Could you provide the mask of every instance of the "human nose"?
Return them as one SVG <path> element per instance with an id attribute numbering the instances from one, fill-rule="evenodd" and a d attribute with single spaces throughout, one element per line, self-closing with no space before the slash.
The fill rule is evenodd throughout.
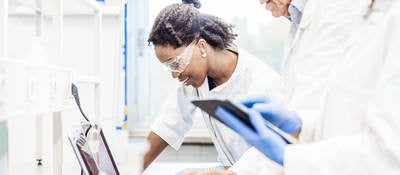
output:
<path id="1" fill-rule="evenodd" d="M 179 72 L 171 72 L 172 77 L 174 78 L 178 78 L 180 74 Z"/>

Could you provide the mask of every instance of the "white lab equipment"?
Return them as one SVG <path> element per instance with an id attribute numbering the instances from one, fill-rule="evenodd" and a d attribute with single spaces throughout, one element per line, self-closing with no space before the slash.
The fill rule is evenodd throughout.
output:
<path id="1" fill-rule="evenodd" d="M 279 75 L 262 62 L 242 49 L 239 49 L 238 63 L 230 79 L 225 83 L 209 91 L 207 78 L 199 89 L 194 89 L 191 87 L 179 86 L 176 91 L 171 94 L 167 99 L 164 104 L 158 118 L 152 127 L 152 131 L 158 135 L 175 149 L 179 148 L 183 141 L 184 135 L 193 125 L 193 112 L 196 108 L 189 102 L 194 99 L 211 98 L 235 98 L 255 93 L 266 93 L 272 98 L 277 99 L 281 99 L 281 80 Z M 243 153 L 249 148 L 243 139 L 227 127 L 208 116 L 209 115 L 203 112 L 203 117 L 216 148 L 219 155 L 219 159 L 223 165 L 231 165 L 238 160 Z"/>
<path id="2" fill-rule="evenodd" d="M 28 142 L 32 149 L 36 149 L 31 157 L 23 157 L 30 156 L 20 152 L 19 142 L 13 141 L 15 137 L 6 139 L 0 138 L 0 143 L 11 143 L 9 153 L 11 162 L 6 159 L 6 163 L 10 163 L 9 170 L 0 167 L 0 174 L 27 174 L 21 171 L 29 172 L 33 168 L 40 169 L 47 174 L 62 174 L 63 158 L 63 145 L 65 138 L 62 131 L 63 121 L 61 117 L 65 114 L 62 110 L 71 109 L 71 102 L 69 90 L 70 83 L 73 79 L 80 83 L 94 84 L 96 90 L 95 99 L 95 113 L 99 115 L 100 97 L 100 83 L 97 76 L 101 75 L 100 67 L 103 56 L 101 46 L 103 42 L 102 37 L 103 15 L 112 15 L 118 24 L 119 9 L 104 8 L 108 11 L 104 13 L 103 8 L 83 8 L 77 3 L 90 2 L 85 0 L 74 2 L 64 2 L 60 0 L 52 1 L 45 1 L 39 0 L 29 1 L 1 0 L 0 5 L 0 21 L 1 25 L 0 34 L 0 67 L 6 67 L 6 75 L 5 96 L 1 96 L 6 98 L 4 115 L 0 113 L 0 118 L 11 125 L 8 129 L 12 135 L 17 128 L 13 127 L 10 123 L 14 123 L 14 118 L 31 120 L 32 116 L 37 118 L 36 122 L 32 122 L 33 128 L 37 132 L 31 134 L 36 137 L 31 137 L 32 142 Z M 68 23 L 76 20 L 67 20 L 65 24 L 63 19 L 71 19 L 71 16 L 78 15 L 88 16 L 93 15 L 93 27 L 88 30 L 94 36 L 89 36 L 87 41 L 96 40 L 90 45 L 94 45 L 93 51 L 94 63 L 90 63 L 95 73 L 85 73 L 91 77 L 72 76 L 72 70 L 66 68 L 70 59 L 68 50 L 82 48 L 75 45 L 71 47 L 68 43 L 68 39 L 77 41 L 72 36 L 65 40 L 63 35 L 68 35 L 69 31 Z M 33 160 L 43 160 L 44 166 L 34 166 Z M 28 166 L 20 165 L 24 158 L 31 161 Z M 87 54 L 88 48 L 81 52 L 86 57 L 93 54 Z M 35 35 L 32 47 L 28 46 L 33 35 Z M 74 11 L 66 10 L 69 4 Z M 47 120 L 52 121 L 49 125 L 45 125 Z M 75 51 L 74 56 L 81 58 Z M 42 117 L 46 115 L 52 115 L 52 117 Z M 118 45 L 115 41 L 111 46 Z M 92 26 L 90 21 L 87 26 Z M 22 123 L 31 123 L 27 121 Z M 41 137 L 45 135 L 49 137 Z"/>

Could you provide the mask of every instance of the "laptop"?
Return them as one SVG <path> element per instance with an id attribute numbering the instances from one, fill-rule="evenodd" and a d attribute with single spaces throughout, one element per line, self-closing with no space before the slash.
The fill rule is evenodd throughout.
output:
<path id="1" fill-rule="evenodd" d="M 86 125 L 82 125 L 81 127 L 77 127 L 71 130 L 68 136 L 73 149 L 76 156 L 79 162 L 82 172 L 81 174 L 90 175 L 118 175 L 120 174 L 117 167 L 113 157 L 111 153 L 106 140 L 102 131 L 100 127 L 95 127 L 100 131 L 98 148 L 98 152 L 95 154 L 91 153 L 90 149 L 87 146 L 89 142 L 87 135 L 89 129 L 94 129 L 88 124 Z"/>

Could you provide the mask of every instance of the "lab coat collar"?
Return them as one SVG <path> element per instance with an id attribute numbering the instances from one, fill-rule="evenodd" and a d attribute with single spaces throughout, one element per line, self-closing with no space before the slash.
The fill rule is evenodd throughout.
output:
<path id="1" fill-rule="evenodd" d="M 304 5 L 302 13 L 302 18 L 296 30 L 297 31 L 291 31 L 291 35 L 292 35 L 289 39 L 289 41 L 288 46 L 286 51 L 285 56 L 283 63 L 285 63 L 282 65 L 286 65 L 288 61 L 288 58 L 291 53 L 293 48 L 296 44 L 303 33 L 302 31 L 306 30 L 310 24 L 313 18 L 312 19 L 316 6 L 317 3 L 316 3 L 311 0 L 307 0 L 309 1 L 304 2 Z"/>
<path id="2" fill-rule="evenodd" d="M 228 85 L 234 83 L 236 79 L 240 77 L 239 75 L 241 75 L 244 70 L 245 72 L 246 67 L 243 58 L 244 58 L 242 49 L 238 47 L 238 59 L 236 67 L 233 73 L 229 79 L 228 80 L 228 81 L 218 86 L 211 90 L 213 92 L 220 92 L 224 90 Z"/>
<path id="3" fill-rule="evenodd" d="M 299 24 L 301 20 L 305 4 L 308 1 L 306 0 L 292 0 L 288 8 L 288 11 L 290 15 L 289 17 L 288 17 L 290 21 L 291 19 L 293 29 L 291 30 L 297 30 Z"/>
<path id="4" fill-rule="evenodd" d="M 246 52 L 244 52 L 239 46 L 238 48 L 238 61 L 235 69 L 228 81 L 218 86 L 211 90 L 212 93 L 218 93 L 222 92 L 227 88 L 236 82 L 242 76 L 240 76 L 247 68 L 244 58 L 247 57 Z M 204 94 L 208 94 L 206 93 L 202 93 L 205 92 L 210 91 L 209 89 L 208 83 L 208 79 L 206 78 L 202 85 L 199 88 L 200 93 Z"/>
<path id="5" fill-rule="evenodd" d="M 295 6 L 302 14 L 305 7 L 306 2 L 307 4 L 307 0 L 292 0 L 290 4 L 294 6 Z"/>
<path id="6" fill-rule="evenodd" d="M 297 28 L 291 30 L 292 35 L 290 39 L 288 50 L 290 51 L 293 47 L 302 33 L 303 32 L 299 32 L 300 30 L 304 30 L 308 27 L 311 22 L 315 8 L 317 3 L 310 2 L 306 1 L 305 1 L 299 6 L 303 6 L 301 10 L 302 14 L 302 16 Z M 300 0 L 298 3 L 300 4 Z M 297 7 L 300 8 L 302 7 Z"/>
<path id="7" fill-rule="evenodd" d="M 299 7 L 298 5 L 297 7 L 302 9 L 298 9 L 301 10 L 302 14 L 302 18 L 300 22 L 299 27 L 301 29 L 305 29 L 311 22 L 312 17 L 314 13 L 314 11 L 318 3 L 309 3 L 309 2 L 305 0 L 301 1 L 299 0 L 298 2 L 294 2 L 294 3 L 298 3 Z"/>

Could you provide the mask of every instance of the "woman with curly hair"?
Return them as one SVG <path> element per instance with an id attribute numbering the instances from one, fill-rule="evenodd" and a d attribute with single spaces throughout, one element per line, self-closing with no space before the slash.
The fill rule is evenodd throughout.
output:
<path id="1" fill-rule="evenodd" d="M 152 125 L 148 140 L 150 144 L 150 149 L 144 157 L 144 164 L 145 168 L 169 145 L 178 150 L 183 141 L 184 136 L 192 127 L 195 108 L 190 102 L 194 99 L 215 98 L 231 98 L 258 93 L 268 94 L 278 100 L 280 96 L 280 76 L 261 61 L 235 45 L 234 41 L 236 37 L 232 30 L 232 25 L 226 23 L 219 18 L 214 16 L 200 13 L 197 9 L 202 5 L 197 1 L 186 0 L 180 3 L 170 5 L 161 10 L 155 20 L 148 39 L 149 44 L 153 45 L 157 58 L 170 72 L 172 76 L 182 82 L 171 94 L 164 103 L 156 122 Z M 224 166 L 232 166 L 249 147 L 243 139 L 227 127 L 213 119 L 208 114 L 203 113 L 204 120 L 219 155 L 219 159 Z"/>

